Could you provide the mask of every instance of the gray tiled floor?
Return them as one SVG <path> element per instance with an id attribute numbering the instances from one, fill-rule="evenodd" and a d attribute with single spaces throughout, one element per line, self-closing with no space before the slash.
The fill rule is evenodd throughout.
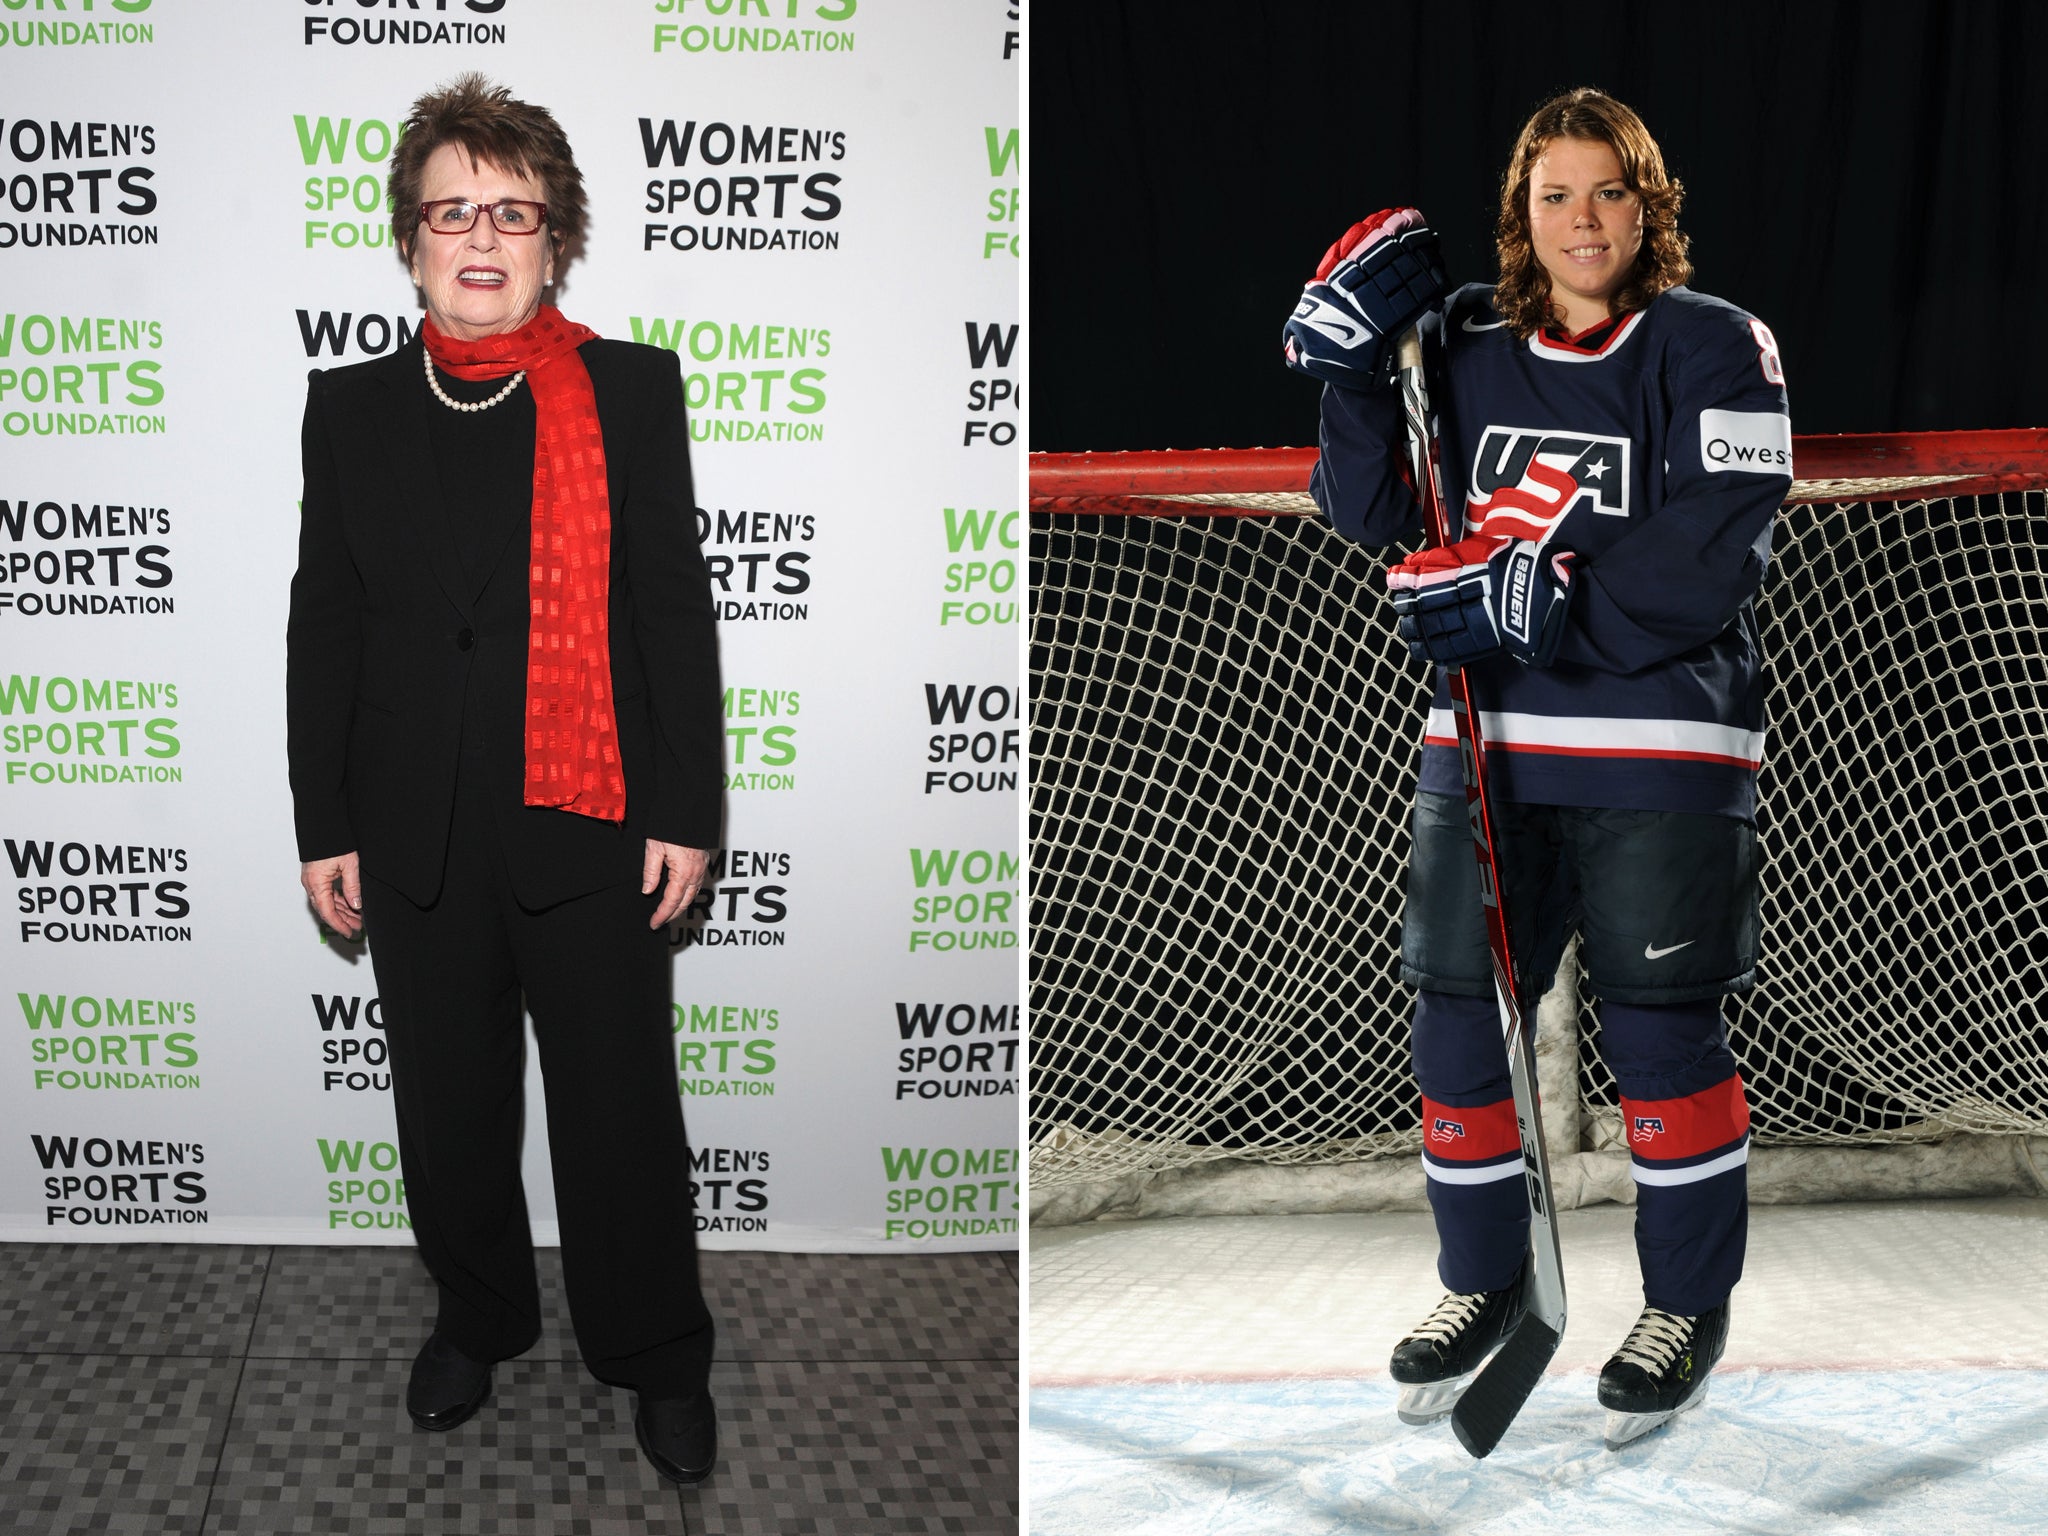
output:
<path id="1" fill-rule="evenodd" d="M 441 1436 L 415 1432 L 401 1408 L 407 1369 L 431 1316 L 432 1289 L 412 1249 L 0 1244 L 0 1533 L 134 1532 L 136 1536 L 307 1532 L 402 1536 L 502 1533 L 996 1533 L 1017 1531 L 1017 1282 L 1014 1255 L 885 1256 L 704 1253 L 704 1284 L 722 1333 L 713 1382 L 721 1417 L 721 1464 L 705 1485 L 681 1491 L 658 1480 L 633 1444 L 630 1394 L 599 1385 L 580 1368 L 562 1304 L 558 1253 L 539 1254 L 548 1327 L 531 1352 L 498 1368 L 494 1398 L 472 1422 Z"/>

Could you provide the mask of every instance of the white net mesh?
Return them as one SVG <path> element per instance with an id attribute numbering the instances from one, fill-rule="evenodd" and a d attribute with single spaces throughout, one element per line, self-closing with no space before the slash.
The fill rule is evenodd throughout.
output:
<path id="1" fill-rule="evenodd" d="M 1406 1054 L 1410 996 L 1396 969 L 1402 883 L 1425 688 L 1377 597 L 1384 557 L 1349 546 L 1312 517 L 1207 515 L 1181 517 L 1033 515 L 1032 1178 L 1039 1188 L 1226 1158 L 1305 1163 L 1415 1151 L 1419 1106 Z M 1788 506 L 1761 612 L 1773 689 L 1759 820 L 1766 848 L 1760 988 L 1726 1007 L 1760 1145 L 1925 1141 L 1954 1131 L 2048 1134 L 2048 938 L 2036 915 L 2048 902 L 2048 512 L 2033 491 L 1971 497 Z M 1580 998 L 1581 1090 L 1589 1146 L 1602 1142 L 1615 1100 L 1589 998 Z"/>

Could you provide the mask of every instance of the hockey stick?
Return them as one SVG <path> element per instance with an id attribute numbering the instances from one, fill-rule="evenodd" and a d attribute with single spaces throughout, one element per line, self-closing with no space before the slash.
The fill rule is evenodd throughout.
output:
<path id="1" fill-rule="evenodd" d="M 1523 1406 L 1560 1345 L 1567 1315 L 1550 1177 L 1537 1095 L 1533 1008 L 1525 1007 L 1518 988 L 1486 783 L 1486 748 L 1469 677 L 1462 669 L 1445 667 L 1465 785 L 1468 822 L 1473 835 L 1499 1011 L 1510 1070 L 1514 1106 L 1521 1143 L 1530 1220 L 1524 1316 L 1510 1336 L 1472 1382 L 1453 1410 L 1452 1427 L 1461 1444 L 1477 1459 L 1490 1454 Z M 1412 475 L 1430 541 L 1439 547 L 1455 543 L 1444 506 L 1419 332 L 1412 328 L 1398 340 L 1397 356 Z"/>

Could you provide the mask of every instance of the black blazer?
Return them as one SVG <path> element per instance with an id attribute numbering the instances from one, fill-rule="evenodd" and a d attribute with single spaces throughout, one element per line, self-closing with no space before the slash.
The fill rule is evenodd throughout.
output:
<path id="1" fill-rule="evenodd" d="M 604 441 L 611 509 L 610 659 L 627 802 L 624 825 L 521 803 L 528 590 L 524 539 L 512 537 L 472 575 L 464 566 L 429 442 L 427 412 L 443 408 L 428 394 L 418 340 L 388 357 L 311 375 L 302 439 L 305 481 L 298 568 L 292 584 L 287 663 L 288 759 L 301 861 L 358 851 L 364 871 L 424 905 L 440 890 L 466 720 L 471 760 L 484 771 L 515 890 L 523 904 L 539 908 L 640 874 L 646 837 L 707 849 L 719 841 L 723 732 L 712 596 L 697 536 L 680 365 L 675 353 L 630 342 L 592 340 L 579 349 L 592 381 Z"/>

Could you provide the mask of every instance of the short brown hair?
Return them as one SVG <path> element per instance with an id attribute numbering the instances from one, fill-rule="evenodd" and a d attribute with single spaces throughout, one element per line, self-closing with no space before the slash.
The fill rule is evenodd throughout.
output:
<path id="1" fill-rule="evenodd" d="M 1643 212 L 1643 242 L 1633 267 L 1612 305 L 1617 314 L 1642 308 L 1661 293 L 1690 279 L 1689 240 L 1676 226 L 1684 186 L 1667 174 L 1660 148 L 1639 116 L 1626 105 L 1596 89 L 1581 87 L 1554 97 L 1539 106 L 1520 132 L 1503 179 L 1497 229 L 1500 274 L 1493 305 L 1515 335 L 1523 340 L 1558 318 L 1552 306 L 1550 276 L 1534 253 L 1528 207 L 1530 183 L 1536 162 L 1555 139 L 1571 139 L 1604 143 L 1615 152 L 1626 186 L 1640 198 Z"/>
<path id="2" fill-rule="evenodd" d="M 401 257 L 409 260 L 416 231 L 424 164 L 441 145 L 453 143 L 468 153 L 473 164 L 482 161 L 540 182 L 547 211 L 547 231 L 558 256 L 583 233 L 586 210 L 583 182 L 562 128 L 548 110 L 512 98 L 508 88 L 494 85 L 480 73 L 469 72 L 415 101 L 390 162 L 387 185 L 395 242 Z"/>

